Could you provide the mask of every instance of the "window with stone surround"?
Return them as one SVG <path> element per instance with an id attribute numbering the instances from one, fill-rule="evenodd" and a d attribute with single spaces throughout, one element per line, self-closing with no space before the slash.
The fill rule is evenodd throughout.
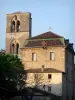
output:
<path id="1" fill-rule="evenodd" d="M 18 33 L 20 30 L 20 22 L 21 21 L 17 20 L 17 26 L 15 27 L 18 29 L 16 29 Z"/>
<path id="2" fill-rule="evenodd" d="M 54 60 L 54 52 L 50 52 L 50 60 Z"/>
<path id="3" fill-rule="evenodd" d="M 48 74 L 48 79 L 52 79 L 52 75 L 50 74 Z"/>
<path id="4" fill-rule="evenodd" d="M 32 61 L 36 61 L 37 57 L 36 59 L 36 53 L 32 53 Z"/>
<path id="5" fill-rule="evenodd" d="M 15 32 L 15 21 L 12 21 L 11 26 L 11 32 Z"/>
<path id="6" fill-rule="evenodd" d="M 16 54 L 18 54 L 19 50 L 19 44 L 17 42 L 16 47 Z"/>
<path id="7" fill-rule="evenodd" d="M 15 53 L 15 45 L 16 44 L 12 43 L 10 45 L 10 53 L 13 54 Z"/>

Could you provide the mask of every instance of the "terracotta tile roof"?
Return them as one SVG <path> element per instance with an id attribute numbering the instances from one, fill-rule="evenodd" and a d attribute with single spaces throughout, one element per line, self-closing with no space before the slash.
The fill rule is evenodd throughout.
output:
<path id="1" fill-rule="evenodd" d="M 62 73 L 62 71 L 52 68 L 44 68 L 43 74 L 44 73 Z M 33 69 L 25 70 L 29 73 L 42 73 L 42 72 L 41 68 L 36 68 L 38 69 Z"/>
<path id="2" fill-rule="evenodd" d="M 28 43 L 24 46 L 27 47 L 39 47 L 52 46 L 60 46 L 64 44 L 58 39 L 55 40 L 37 40 L 35 41 L 31 40 L 33 41 L 28 41 Z"/>
<path id="3" fill-rule="evenodd" d="M 56 34 L 50 31 L 48 32 L 46 32 L 42 34 L 35 36 L 29 39 L 40 39 L 53 38 L 62 38 L 62 36 Z"/>

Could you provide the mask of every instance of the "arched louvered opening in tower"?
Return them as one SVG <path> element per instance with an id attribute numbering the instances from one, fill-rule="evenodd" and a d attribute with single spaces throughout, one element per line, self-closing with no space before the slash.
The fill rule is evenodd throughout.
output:
<path id="1" fill-rule="evenodd" d="M 18 29 L 16 29 L 18 33 L 20 30 L 20 22 L 21 21 L 17 20 L 17 26 L 15 27 Z"/>
<path id="2" fill-rule="evenodd" d="M 16 54 L 20 53 L 19 52 L 19 44 L 17 42 L 16 47 Z"/>
<path id="3" fill-rule="evenodd" d="M 11 24 L 11 32 L 15 32 L 15 21 L 12 21 Z"/>

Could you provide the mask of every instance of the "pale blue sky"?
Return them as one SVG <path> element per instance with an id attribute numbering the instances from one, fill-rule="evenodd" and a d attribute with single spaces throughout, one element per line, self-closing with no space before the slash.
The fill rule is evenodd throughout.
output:
<path id="1" fill-rule="evenodd" d="M 53 28 L 50 30 L 58 34 L 63 36 L 68 39 L 69 39 L 71 40 L 69 41 L 74 43 L 74 48 L 75 46 L 75 0 L 0 0 L 0 49 L 5 49 L 5 42 L 6 26 L 6 14 L 18 11 L 29 12 L 31 12 L 32 16 L 32 36 L 34 36 L 44 32 L 49 31 L 49 27 Z"/>

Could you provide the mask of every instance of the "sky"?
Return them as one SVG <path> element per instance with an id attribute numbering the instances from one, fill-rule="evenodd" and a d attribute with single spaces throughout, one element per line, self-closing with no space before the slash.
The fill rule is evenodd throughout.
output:
<path id="1" fill-rule="evenodd" d="M 75 0 L 0 0 L 0 49 L 5 49 L 5 45 L 6 29 L 6 14 L 12 13 L 18 11 L 26 12 L 30 12 L 32 15 L 32 36 L 35 36 L 40 34 L 44 32 L 46 32 L 50 30 L 53 32 L 54 32 L 64 37 L 65 38 L 70 40 L 70 42 L 74 44 L 74 49 L 75 47 Z"/>

